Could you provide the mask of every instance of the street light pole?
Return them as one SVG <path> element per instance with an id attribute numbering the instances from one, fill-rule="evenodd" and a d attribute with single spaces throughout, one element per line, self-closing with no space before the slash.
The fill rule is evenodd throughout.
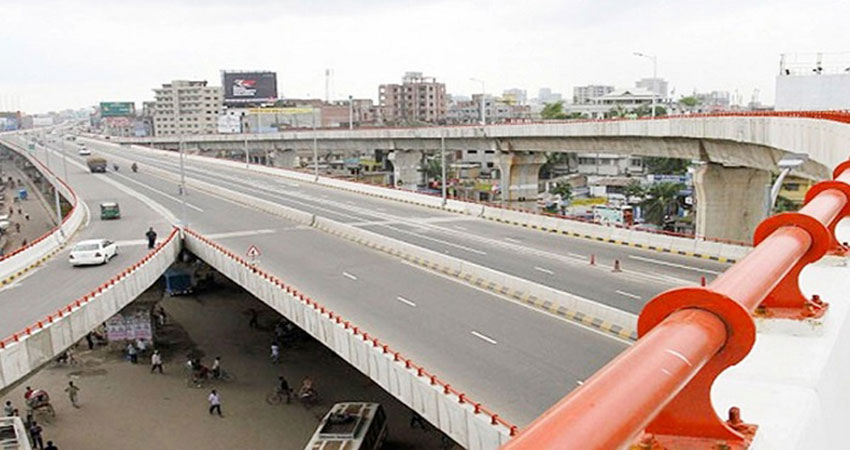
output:
<path id="1" fill-rule="evenodd" d="M 186 207 L 186 198 L 185 167 L 184 161 L 185 157 L 184 144 L 182 131 L 179 136 L 179 140 L 178 145 L 179 149 L 180 171 L 180 191 L 179 193 L 181 197 L 181 224 L 184 228 L 187 226 Z"/>
<path id="2" fill-rule="evenodd" d="M 445 207 L 447 203 L 447 174 L 445 148 L 445 131 L 443 130 L 440 137 L 441 143 L 441 168 L 442 186 L 441 190 L 442 194 L 442 206 Z"/>
<path id="3" fill-rule="evenodd" d="M 312 122 L 313 144 L 314 172 L 315 182 L 318 182 L 319 178 L 318 159 L 317 135 L 316 126 L 316 110 L 314 107 L 312 115 Z"/>
<path id="4" fill-rule="evenodd" d="M 643 57 L 647 58 L 651 60 L 653 64 L 653 70 L 652 93 L 653 93 L 652 100 L 651 115 L 654 119 L 656 116 L 656 98 L 658 94 L 656 89 L 657 85 L 657 56 L 653 55 L 644 54 L 639 52 L 634 52 L 635 56 Z"/>
<path id="5" fill-rule="evenodd" d="M 349 102 L 349 129 L 352 130 L 353 128 L 353 97 L 354 96 L 350 95 L 348 96 Z"/>
<path id="6" fill-rule="evenodd" d="M 486 125 L 486 120 L 485 97 L 485 84 L 483 80 L 478 79 L 474 78 L 470 78 L 470 80 L 477 82 L 481 84 L 481 99 L 480 103 L 481 115 L 481 125 Z"/>

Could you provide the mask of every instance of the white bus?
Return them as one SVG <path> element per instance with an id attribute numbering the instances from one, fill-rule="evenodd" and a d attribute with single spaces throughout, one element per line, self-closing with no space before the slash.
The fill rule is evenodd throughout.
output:
<path id="1" fill-rule="evenodd" d="M 335 404 L 325 416 L 320 423 L 317 430 L 305 448 L 305 450 L 377 450 L 381 448 L 387 436 L 386 416 L 380 404 L 376 403 L 347 402 Z"/>

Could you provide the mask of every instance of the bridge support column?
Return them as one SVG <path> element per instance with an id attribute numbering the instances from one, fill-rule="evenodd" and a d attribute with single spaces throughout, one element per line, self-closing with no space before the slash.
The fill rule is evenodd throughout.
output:
<path id="1" fill-rule="evenodd" d="M 394 150 L 387 156 L 393 167 L 393 182 L 395 187 L 410 190 L 416 190 L 419 185 L 423 184 L 423 175 L 421 166 L 423 157 L 423 151 L 405 150 Z"/>
<path id="2" fill-rule="evenodd" d="M 536 200 L 539 188 L 538 183 L 540 167 L 547 161 L 544 153 L 535 153 L 523 154 L 512 152 L 500 154 L 499 160 L 501 200 L 506 201 L 531 201 Z"/>
<path id="3" fill-rule="evenodd" d="M 272 166 L 279 167 L 289 169 L 295 168 L 298 162 L 297 153 L 294 149 L 286 149 L 282 150 L 274 150 L 272 154 Z"/>
<path id="4" fill-rule="evenodd" d="M 763 170 L 739 167 L 725 167 L 719 164 L 708 163 L 699 167 L 695 172 L 694 183 L 696 206 L 696 235 L 742 241 L 750 241 L 757 226 L 765 217 L 766 186 L 770 183 L 770 173 Z"/>

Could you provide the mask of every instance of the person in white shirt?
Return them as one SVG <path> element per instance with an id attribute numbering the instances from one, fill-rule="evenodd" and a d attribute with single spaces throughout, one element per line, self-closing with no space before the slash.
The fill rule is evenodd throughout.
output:
<path id="1" fill-rule="evenodd" d="M 151 356 L 151 373 L 154 373 L 157 369 L 162 375 L 163 371 L 162 360 L 161 355 L 158 350 L 154 350 Z"/>
<path id="2" fill-rule="evenodd" d="M 222 418 L 221 405 L 221 401 L 220 396 L 217 391 L 213 389 L 209 395 L 208 400 L 210 405 L 209 410 L 209 414 L 213 414 L 214 410 Z"/>
<path id="3" fill-rule="evenodd" d="M 211 367 L 211 371 L 212 373 L 214 378 L 219 379 L 221 376 L 221 370 L 220 366 L 221 362 L 221 358 L 222 357 L 218 356 L 214 359 L 214 361 Z"/>

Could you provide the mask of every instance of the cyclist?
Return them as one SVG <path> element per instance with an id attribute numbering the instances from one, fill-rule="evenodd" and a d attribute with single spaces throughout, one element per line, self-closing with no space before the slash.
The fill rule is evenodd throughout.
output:
<path id="1" fill-rule="evenodd" d="M 308 375 L 303 379 L 301 387 L 298 394 L 300 399 L 303 401 L 308 401 L 314 399 L 316 396 L 316 392 L 314 388 L 312 379 Z"/>

